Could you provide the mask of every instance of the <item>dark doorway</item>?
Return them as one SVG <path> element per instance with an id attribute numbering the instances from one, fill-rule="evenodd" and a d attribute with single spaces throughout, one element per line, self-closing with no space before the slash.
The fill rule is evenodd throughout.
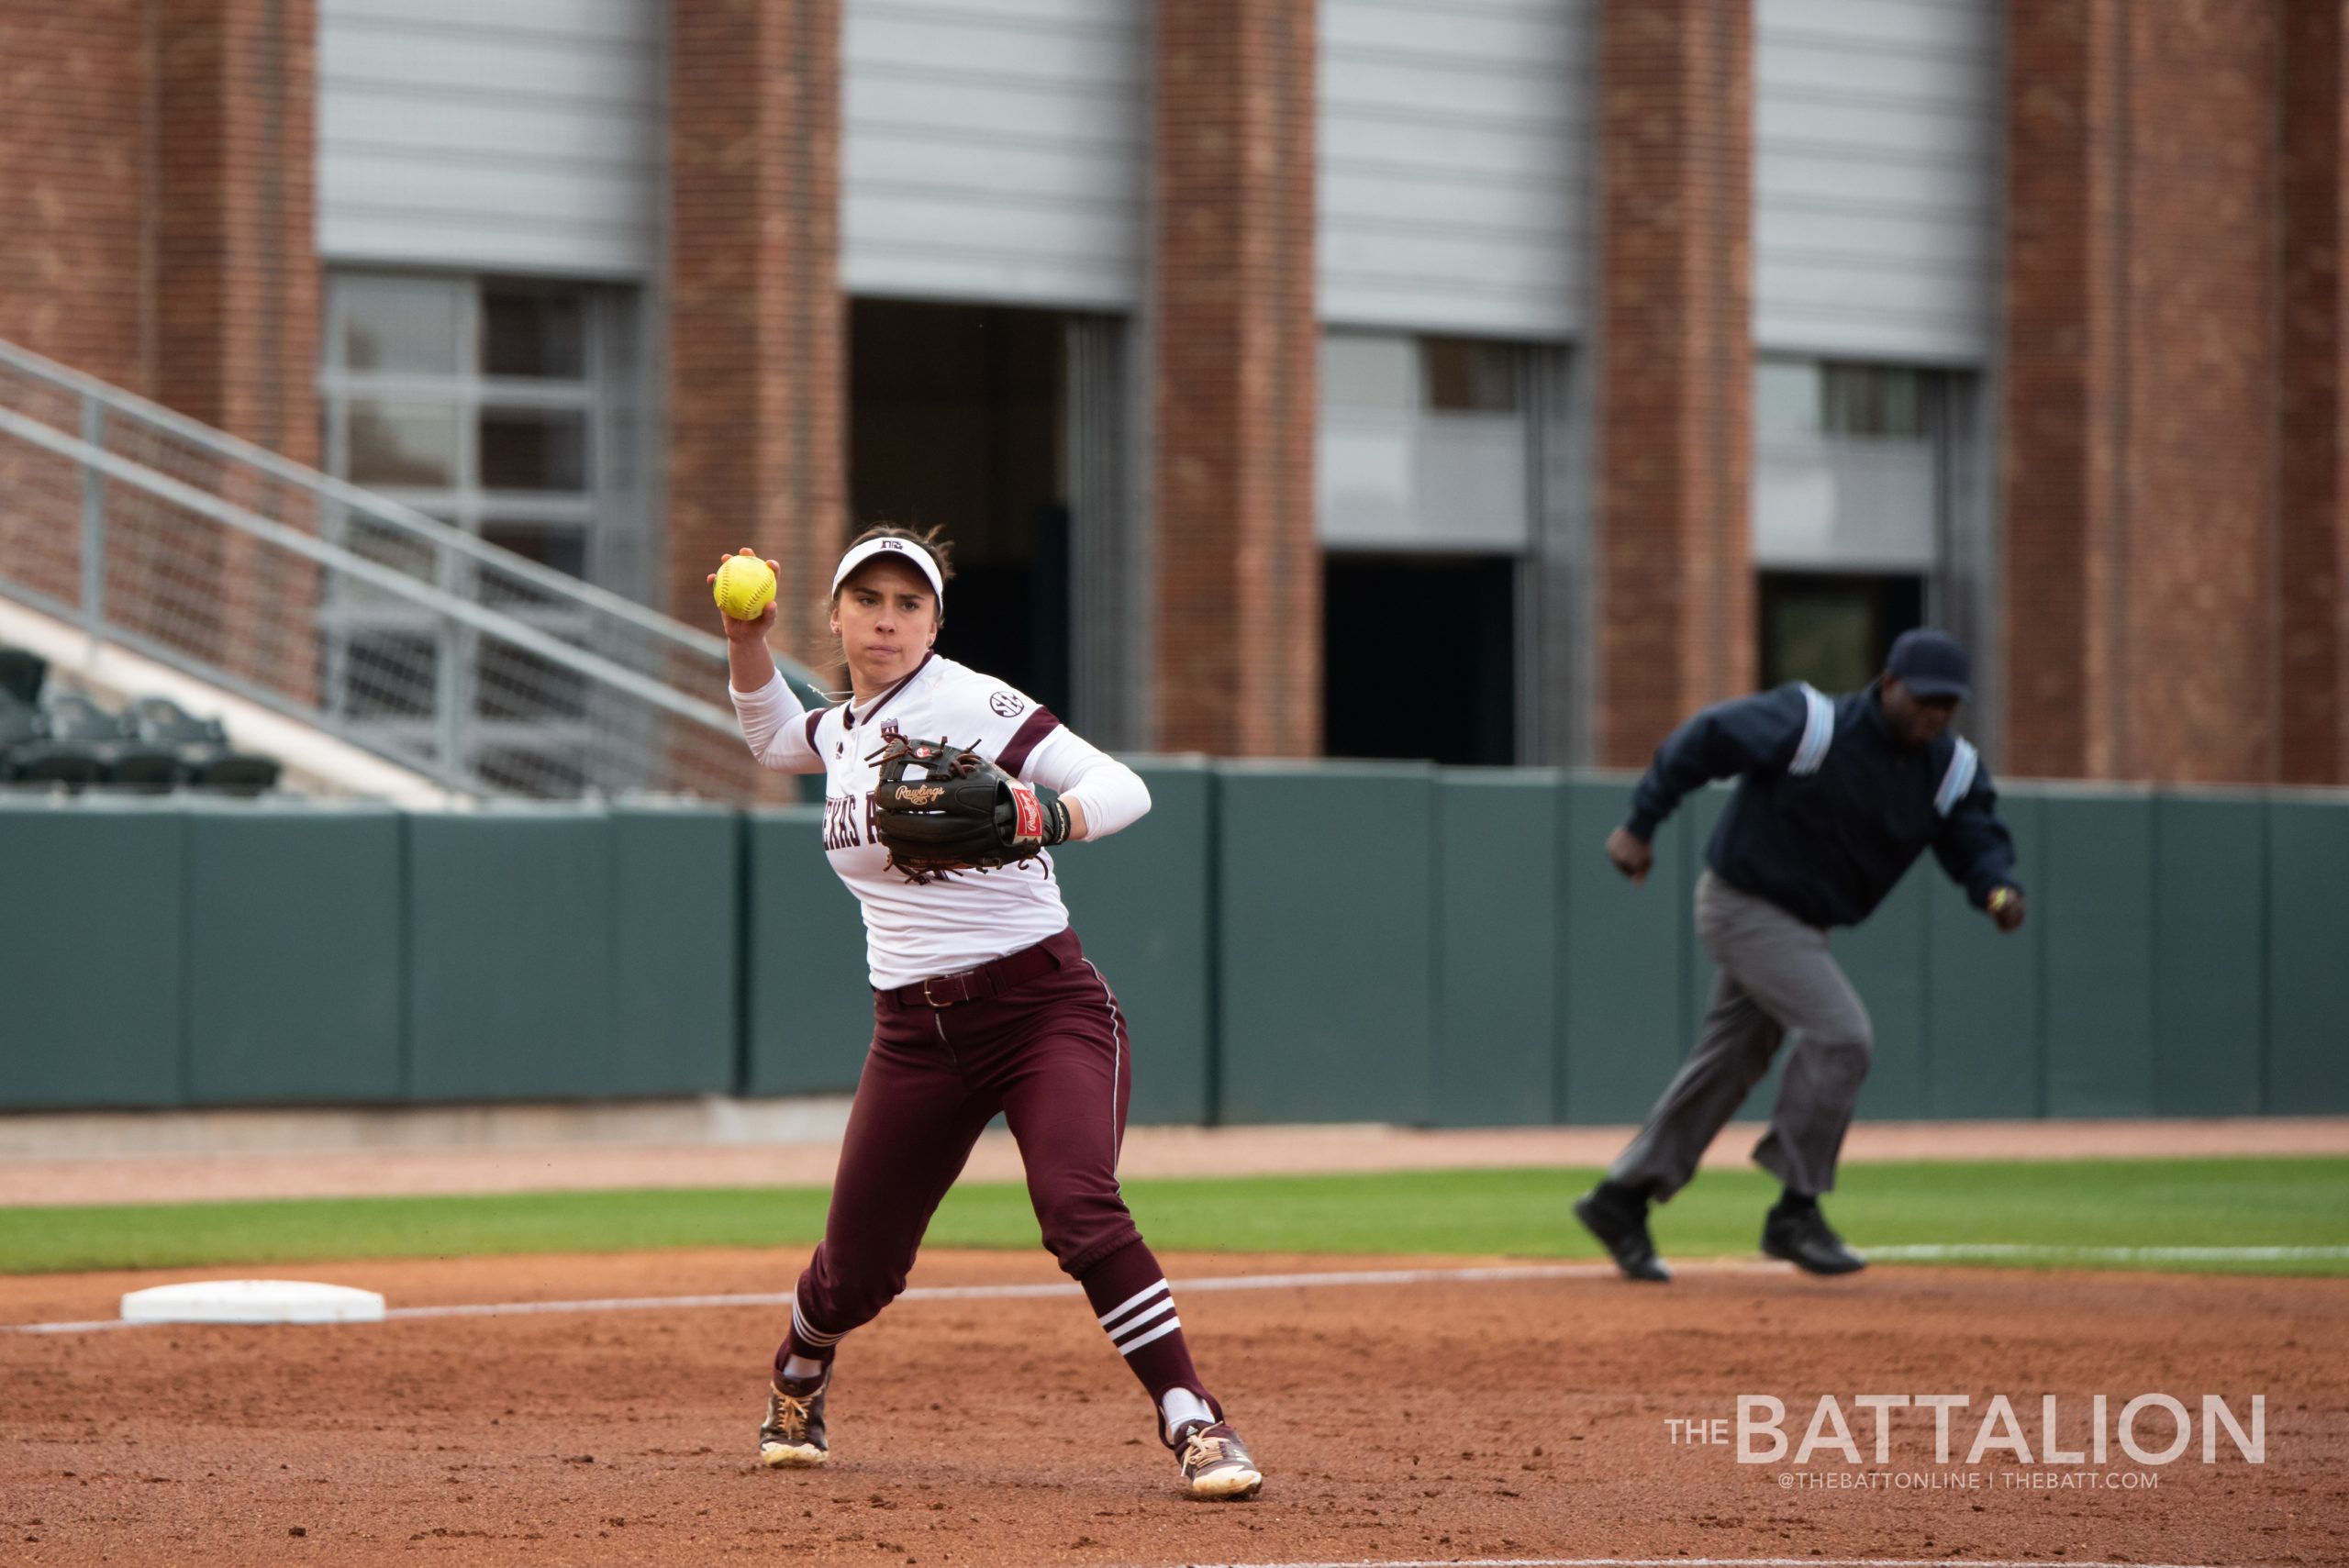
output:
<path id="1" fill-rule="evenodd" d="M 1430 760 L 1440 763 L 1504 765 L 1516 762 L 1516 562 L 1508 557 L 1336 554 L 1325 556 L 1324 651 L 1325 752 L 1339 757 Z"/>
<path id="2" fill-rule="evenodd" d="M 1866 684 L 1881 672 L 1891 644 L 1900 633 L 1922 624 L 1924 579 L 1915 574 L 1851 574 L 1764 572 L 1759 580 L 1760 669 L 1765 688 L 1800 679 L 1827 693 L 1852 691 Z"/>
<path id="3" fill-rule="evenodd" d="M 956 571 L 938 649 L 949 657 L 1012 683 L 1058 712 L 1069 711 L 1068 502 L 1064 477 L 1065 319 L 1060 313 L 993 306 L 860 299 L 851 303 L 849 487 L 852 531 L 884 521 L 917 528 L 941 527 L 953 544 Z"/>

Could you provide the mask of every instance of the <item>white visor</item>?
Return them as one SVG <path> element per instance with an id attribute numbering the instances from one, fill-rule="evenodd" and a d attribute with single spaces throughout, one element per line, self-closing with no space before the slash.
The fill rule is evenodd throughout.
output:
<path id="1" fill-rule="evenodd" d="M 939 568 L 928 550 L 914 541 L 885 536 L 866 540 L 853 547 L 842 557 L 832 580 L 832 591 L 836 594 L 852 573 L 874 556 L 885 552 L 907 561 L 918 568 L 930 584 L 941 609 L 943 595 L 943 583 Z"/>

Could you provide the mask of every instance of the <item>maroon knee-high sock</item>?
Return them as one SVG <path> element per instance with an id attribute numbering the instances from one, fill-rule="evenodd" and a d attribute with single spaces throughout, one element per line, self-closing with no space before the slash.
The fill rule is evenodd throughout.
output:
<path id="1" fill-rule="evenodd" d="M 774 1377 L 778 1387 L 785 1378 L 785 1362 L 795 1355 L 829 1365 L 834 1357 L 841 1335 L 826 1335 L 807 1324 L 795 1299 L 791 1325 L 774 1357 Z"/>
<path id="2" fill-rule="evenodd" d="M 1213 1407 L 1213 1401 L 1196 1373 L 1163 1271 L 1147 1245 L 1138 1239 L 1089 1268 L 1079 1280 L 1103 1328 L 1156 1407 L 1170 1389 L 1183 1388 L 1197 1394 Z"/>

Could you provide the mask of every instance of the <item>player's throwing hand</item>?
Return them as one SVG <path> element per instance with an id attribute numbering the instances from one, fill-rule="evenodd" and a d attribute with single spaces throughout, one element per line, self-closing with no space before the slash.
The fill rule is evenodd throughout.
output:
<path id="1" fill-rule="evenodd" d="M 728 615 L 721 610 L 718 617 L 725 635 L 730 641 L 762 643 L 777 620 L 777 611 L 771 599 L 756 617 L 745 619 Z M 720 556 L 720 566 L 738 557 L 758 558 L 753 549 L 745 545 L 732 556 Z M 764 561 L 771 573 L 780 576 L 780 563 L 772 558 Z M 717 573 L 706 573 L 705 582 L 714 587 L 717 582 Z"/>

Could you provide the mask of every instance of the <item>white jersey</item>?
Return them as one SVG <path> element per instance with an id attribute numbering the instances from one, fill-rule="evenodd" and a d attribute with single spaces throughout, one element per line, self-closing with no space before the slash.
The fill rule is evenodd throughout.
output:
<path id="1" fill-rule="evenodd" d="M 731 693 L 751 750 L 763 765 L 782 772 L 824 772 L 827 783 L 822 839 L 830 864 L 859 902 L 866 928 L 871 984 L 888 990 L 973 968 L 1054 936 L 1070 924 L 1049 851 L 1022 865 L 914 882 L 887 865 L 887 852 L 874 832 L 874 796 L 880 773 L 873 759 L 892 734 L 970 747 L 1024 782 L 1052 789 L 1084 806 L 1087 838 L 1099 838 L 1139 818 L 1149 807 L 1148 789 L 1131 771 L 1074 735 L 1051 712 L 1019 690 L 932 652 L 917 670 L 858 711 L 851 703 L 808 712 L 778 676 L 760 693 Z"/>

